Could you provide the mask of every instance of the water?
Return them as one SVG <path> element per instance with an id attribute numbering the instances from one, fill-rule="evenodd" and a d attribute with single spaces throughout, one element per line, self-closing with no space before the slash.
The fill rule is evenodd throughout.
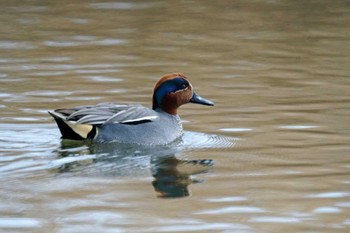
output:
<path id="1" fill-rule="evenodd" d="M 0 210 L 0 232 L 257 232 L 350 232 L 350 159 L 349 154 L 350 76 L 349 60 L 350 48 L 350 3 L 346 1 L 240 1 L 230 2 L 194 1 L 103 2 L 91 1 L 66 1 L 54 2 L 32 1 L 1 1 L 0 6 Z M 104 102 L 137 103 L 150 106 L 152 87 L 161 75 L 171 72 L 183 72 L 189 76 L 198 93 L 216 103 L 214 107 L 185 105 L 179 111 L 186 130 L 183 138 L 172 145 L 160 148 L 140 148 L 117 145 L 97 145 L 60 140 L 59 132 L 47 112 L 51 109 Z M 190 161 L 204 159 L 206 163 L 197 165 Z"/>

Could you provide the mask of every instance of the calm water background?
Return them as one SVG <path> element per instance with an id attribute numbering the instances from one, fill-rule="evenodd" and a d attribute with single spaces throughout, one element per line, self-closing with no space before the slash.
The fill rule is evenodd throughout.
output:
<path id="1" fill-rule="evenodd" d="M 4 1 L 0 4 L 0 232 L 250 232 L 350 232 L 350 226 L 350 36 L 350 1 L 134 1 L 126 2 L 70 1 Z M 216 103 L 215 107 L 188 105 L 181 108 L 180 112 L 186 131 L 184 137 L 175 148 L 125 148 L 112 145 L 106 146 L 61 142 L 59 132 L 47 112 L 51 109 L 104 102 L 139 103 L 150 107 L 152 87 L 161 75 L 170 72 L 183 72 L 189 76 L 198 93 Z M 192 171 L 178 171 L 183 160 L 212 159 L 216 162 L 212 168 Z M 171 194 L 179 198 L 165 197 Z"/>

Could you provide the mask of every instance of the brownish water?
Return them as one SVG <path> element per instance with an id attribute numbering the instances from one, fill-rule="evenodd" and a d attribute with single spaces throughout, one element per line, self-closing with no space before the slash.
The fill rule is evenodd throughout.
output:
<path id="1" fill-rule="evenodd" d="M 186 232 L 350 232 L 350 226 L 350 17 L 350 1 L 136 1 L 114 2 L 80 1 L 4 1 L 0 3 L 0 232 Z M 171 72 L 183 72 L 189 76 L 198 93 L 216 103 L 215 108 L 187 104 L 180 111 L 186 131 L 181 143 L 174 148 L 137 148 L 112 145 L 95 145 L 61 142 L 59 132 L 47 112 L 51 109 L 104 102 L 139 103 L 150 106 L 152 87 L 161 75 Z M 211 169 L 183 172 L 174 170 L 181 160 L 212 159 L 216 162 Z"/>

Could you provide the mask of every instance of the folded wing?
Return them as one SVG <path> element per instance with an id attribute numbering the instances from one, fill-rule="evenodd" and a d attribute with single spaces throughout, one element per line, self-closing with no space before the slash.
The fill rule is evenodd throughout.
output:
<path id="1" fill-rule="evenodd" d="M 154 120 L 158 117 L 155 111 L 144 107 L 140 105 L 121 105 L 110 103 L 103 103 L 97 105 L 83 106 L 67 109 L 58 109 L 52 112 L 49 112 L 55 119 L 60 130 L 63 138 L 76 139 L 93 139 L 97 137 L 98 131 L 96 127 L 105 124 L 129 124 L 133 125 L 146 123 Z"/>

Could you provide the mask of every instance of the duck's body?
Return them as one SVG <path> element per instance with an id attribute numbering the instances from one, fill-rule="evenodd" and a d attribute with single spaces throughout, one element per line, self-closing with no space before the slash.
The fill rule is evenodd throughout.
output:
<path id="1" fill-rule="evenodd" d="M 153 105 L 152 109 L 147 108 L 140 105 L 125 105 L 106 103 L 90 106 L 85 106 L 68 109 L 58 109 L 50 113 L 54 118 L 61 132 L 63 138 L 81 140 L 93 140 L 101 142 L 113 142 L 130 143 L 146 145 L 162 145 L 170 143 L 182 135 L 182 126 L 180 118 L 177 114 L 177 108 L 183 104 L 190 102 L 207 105 L 214 105 L 211 101 L 202 98 L 192 91 L 192 86 L 183 74 L 171 74 L 165 76 L 159 80 L 155 87 L 153 95 Z"/>

